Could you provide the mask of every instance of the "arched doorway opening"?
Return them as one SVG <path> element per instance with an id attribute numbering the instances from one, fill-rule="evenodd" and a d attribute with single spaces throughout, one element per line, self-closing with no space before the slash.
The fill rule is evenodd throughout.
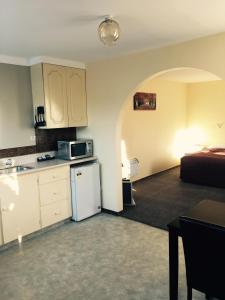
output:
<path id="1" fill-rule="evenodd" d="M 140 84 L 130 93 L 125 102 L 121 111 L 118 128 L 121 146 L 121 159 L 124 166 L 128 160 L 137 157 L 140 162 L 139 175 L 133 180 L 138 180 L 179 165 L 180 158 L 186 151 L 195 151 L 212 143 L 221 144 L 223 137 L 223 126 L 224 121 L 222 112 L 225 105 L 221 100 L 224 95 L 225 82 L 213 74 L 202 70 L 190 68 L 177 68 L 155 74 Z M 133 107 L 133 97 L 136 92 L 155 93 L 157 102 L 155 110 L 134 111 Z M 210 104 L 212 101 L 212 95 L 215 95 L 214 102 Z"/>
<path id="2" fill-rule="evenodd" d="M 199 39 L 184 43 L 147 51 L 122 57 L 88 64 L 87 69 L 87 89 L 88 117 L 89 123 L 88 127 L 81 128 L 77 129 L 77 138 L 93 138 L 95 153 L 102 165 L 101 173 L 102 181 L 102 200 L 103 208 L 116 212 L 120 212 L 123 208 L 122 202 L 121 167 L 121 163 L 120 142 L 121 138 L 120 131 L 120 117 L 123 106 L 129 94 L 144 80 L 162 71 L 169 70 L 181 67 L 188 67 L 205 70 L 225 79 L 225 70 L 223 66 L 224 56 L 224 33 L 217 35 Z"/>

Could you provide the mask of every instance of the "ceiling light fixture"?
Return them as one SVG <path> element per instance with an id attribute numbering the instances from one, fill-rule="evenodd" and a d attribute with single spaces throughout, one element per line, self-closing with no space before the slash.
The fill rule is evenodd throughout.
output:
<path id="1" fill-rule="evenodd" d="M 120 36 L 120 27 L 118 23 L 114 20 L 113 20 L 111 16 L 106 16 L 104 21 L 102 21 L 99 25 L 98 30 L 99 38 L 102 43 L 107 46 L 112 46 L 116 44 Z"/>

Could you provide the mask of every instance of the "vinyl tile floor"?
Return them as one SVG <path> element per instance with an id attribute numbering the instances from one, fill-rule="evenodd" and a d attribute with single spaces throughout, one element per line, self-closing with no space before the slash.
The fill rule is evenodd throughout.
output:
<path id="1" fill-rule="evenodd" d="M 168 236 L 167 232 L 150 226 L 127 219 L 103 213 L 79 223 L 69 223 L 27 241 L 23 242 L 21 246 L 15 246 L 7 250 L 0 252 L 0 300 L 7 300 L 86 300 L 169 300 L 168 257 Z M 182 248 L 180 244 L 180 266 L 179 289 L 179 300 L 186 300 L 186 288 L 184 262 Z M 205 296 L 195 291 L 193 300 L 203 300 Z"/>

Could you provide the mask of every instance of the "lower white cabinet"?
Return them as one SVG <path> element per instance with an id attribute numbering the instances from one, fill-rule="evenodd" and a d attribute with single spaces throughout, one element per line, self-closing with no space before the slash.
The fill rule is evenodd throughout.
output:
<path id="1" fill-rule="evenodd" d="M 64 200 L 58 201 L 48 205 L 41 207 L 41 219 L 42 227 L 44 227 L 48 226 L 65 219 L 71 217 L 71 206 L 67 198 L 66 200 Z"/>
<path id="2" fill-rule="evenodd" d="M 18 239 L 20 240 L 23 236 L 27 235 L 40 229 L 68 218 L 72 215 L 71 203 L 70 180 L 70 170 L 69 166 L 62 166 L 39 172 L 24 174 L 14 174 L 3 177 L 0 177 L 0 206 L 1 210 L 0 219 L 0 245 Z"/>
<path id="3" fill-rule="evenodd" d="M 19 239 L 25 235 L 29 234 L 40 229 L 40 218 L 39 197 L 37 181 L 38 178 L 36 172 L 31 174 L 22 175 L 16 176 L 17 175 L 8 176 L 0 180 L 0 187 L 1 209 L 2 225 L 3 239 L 4 243 L 6 243 L 16 239 Z"/>
<path id="4" fill-rule="evenodd" d="M 63 200 L 68 199 L 70 199 L 70 189 L 69 180 L 67 179 L 62 179 L 64 180 L 59 180 L 54 182 L 50 182 L 39 186 L 40 198 L 40 205 L 42 206 L 50 204 L 54 202 Z"/>
<path id="5" fill-rule="evenodd" d="M 0 216 L 0 247 L 3 243 L 2 230 L 2 224 L 1 217 L 1 213 Z"/>
<path id="6" fill-rule="evenodd" d="M 41 212 L 41 224 L 42 228 L 53 224 L 60 221 L 68 218 L 72 216 L 71 202 L 70 179 L 70 170 L 69 166 L 65 166 L 56 169 L 58 170 L 47 170 L 40 173 L 39 180 L 39 189 Z"/>

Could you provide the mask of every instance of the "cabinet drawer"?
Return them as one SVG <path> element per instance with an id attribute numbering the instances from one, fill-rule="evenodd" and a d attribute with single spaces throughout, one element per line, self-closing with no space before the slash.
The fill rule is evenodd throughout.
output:
<path id="1" fill-rule="evenodd" d="M 65 219 L 71 217 L 72 214 L 70 201 L 67 199 L 68 200 L 60 201 L 41 207 L 41 216 L 42 228 L 53 224 Z"/>
<path id="2" fill-rule="evenodd" d="M 68 199 L 70 198 L 70 190 L 69 181 L 68 179 L 65 179 L 57 181 L 51 182 L 50 182 L 47 184 L 43 184 L 39 186 L 40 196 L 40 202 L 41 206 L 47 205 L 54 202 L 61 200 Z"/>
<path id="3" fill-rule="evenodd" d="M 57 167 L 53 169 L 45 171 L 39 173 L 39 184 L 43 184 L 54 181 L 58 180 L 63 179 L 69 178 L 69 166 L 66 166 L 62 167 Z"/>

